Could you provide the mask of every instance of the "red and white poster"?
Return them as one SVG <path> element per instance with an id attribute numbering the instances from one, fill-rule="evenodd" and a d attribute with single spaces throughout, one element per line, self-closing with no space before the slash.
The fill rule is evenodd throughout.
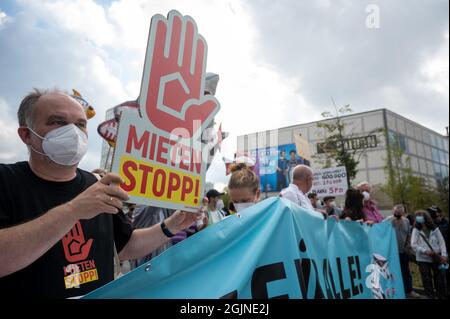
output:
<path id="1" fill-rule="evenodd" d="M 205 181 L 207 152 L 203 152 L 201 140 L 202 131 L 209 125 L 220 108 L 219 103 L 213 95 L 205 95 L 205 82 L 207 47 L 205 39 L 198 33 L 195 21 L 190 16 L 182 16 L 178 11 L 170 11 L 167 18 L 161 15 L 152 16 L 139 100 L 140 113 L 123 110 L 119 124 L 115 153 L 113 159 L 112 171 L 119 174 L 125 181 L 119 186 L 129 193 L 131 203 L 194 211 L 201 206 Z"/>
<path id="2" fill-rule="evenodd" d="M 344 195 L 348 188 L 346 168 L 343 166 L 328 168 L 320 169 L 314 169 L 314 179 L 312 188 L 311 192 L 316 193 L 319 197 Z"/>

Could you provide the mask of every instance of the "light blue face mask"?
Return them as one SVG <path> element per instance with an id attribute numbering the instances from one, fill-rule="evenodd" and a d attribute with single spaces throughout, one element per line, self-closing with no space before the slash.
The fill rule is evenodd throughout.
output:
<path id="1" fill-rule="evenodd" d="M 447 270 L 449 268 L 449 264 L 447 263 L 443 263 L 445 264 L 440 264 L 438 268 L 441 270 Z"/>
<path id="2" fill-rule="evenodd" d="M 420 224 L 423 224 L 425 220 L 424 221 L 424 216 L 416 216 L 416 222 Z"/>

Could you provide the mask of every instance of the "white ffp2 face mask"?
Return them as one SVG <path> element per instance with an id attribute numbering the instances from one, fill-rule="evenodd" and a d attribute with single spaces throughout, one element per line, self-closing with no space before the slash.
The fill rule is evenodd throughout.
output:
<path id="1" fill-rule="evenodd" d="M 241 212 L 241 211 L 254 205 L 256 204 L 253 202 L 249 202 L 247 203 L 234 203 L 234 206 L 236 210 L 236 212 Z"/>
<path id="2" fill-rule="evenodd" d="M 28 129 L 37 136 L 42 139 L 42 147 L 44 154 L 36 150 L 31 146 L 32 150 L 37 153 L 46 156 L 55 163 L 62 165 L 70 166 L 79 163 L 86 153 L 88 148 L 87 141 L 88 143 L 87 134 L 73 124 L 69 124 L 53 130 L 49 132 L 43 137 L 38 134 L 30 128 Z"/>
<path id="3" fill-rule="evenodd" d="M 369 201 L 371 197 L 370 198 L 370 193 L 369 193 L 365 191 L 363 192 L 362 193 L 363 197 L 364 195 L 364 201 Z"/>
<path id="4" fill-rule="evenodd" d="M 216 209 L 218 210 L 222 210 L 225 206 L 224 207 L 224 202 L 222 200 L 218 200 L 218 202 L 216 204 Z"/>

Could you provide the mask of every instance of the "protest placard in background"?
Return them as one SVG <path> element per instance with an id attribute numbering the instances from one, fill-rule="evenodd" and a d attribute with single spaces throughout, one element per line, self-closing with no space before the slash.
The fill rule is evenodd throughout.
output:
<path id="1" fill-rule="evenodd" d="M 169 12 L 167 19 L 161 15 L 152 16 L 139 100 L 140 113 L 123 110 L 120 119 L 116 147 L 113 159 L 112 171 L 119 174 L 125 181 L 119 186 L 130 194 L 130 202 L 140 204 L 193 211 L 201 206 L 205 179 L 207 150 L 202 150 L 201 133 L 210 124 L 220 107 L 219 103 L 213 95 L 205 94 L 205 77 L 207 50 L 207 44 L 203 37 L 198 33 L 195 21 L 190 16 L 184 16 L 174 10 Z"/>
<path id="2" fill-rule="evenodd" d="M 348 188 L 346 168 L 343 166 L 339 166 L 341 167 L 318 169 L 314 169 L 314 177 L 313 186 L 311 192 L 316 193 L 319 197 L 344 195 Z"/>
<path id="3" fill-rule="evenodd" d="M 294 135 L 295 144 L 296 146 L 298 155 L 308 161 L 311 161 L 311 156 L 309 146 L 309 144 L 307 140 L 300 135 L 302 134 L 297 133 L 295 134 Z"/>

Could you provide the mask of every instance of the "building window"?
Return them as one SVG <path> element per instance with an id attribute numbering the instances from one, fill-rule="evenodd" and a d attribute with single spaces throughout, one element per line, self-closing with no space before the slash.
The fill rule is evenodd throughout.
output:
<path id="1" fill-rule="evenodd" d="M 448 174 L 448 167 L 443 165 L 441 167 L 441 174 L 443 178 L 450 176 Z"/>
<path id="2" fill-rule="evenodd" d="M 437 144 L 437 146 L 439 149 L 443 149 L 444 147 L 442 141 L 442 139 L 441 138 L 436 136 Z"/>
<path id="3" fill-rule="evenodd" d="M 436 148 L 432 147 L 432 160 L 439 163 L 439 161 L 440 163 L 439 152 Z"/>
<path id="4" fill-rule="evenodd" d="M 430 135 L 428 132 L 423 132 L 423 135 L 425 144 L 431 145 L 429 144 L 431 144 Z"/>
<path id="5" fill-rule="evenodd" d="M 436 163 L 434 163 L 435 175 L 436 178 L 442 178 L 441 165 L 440 165 Z"/>
<path id="6" fill-rule="evenodd" d="M 445 164 L 446 162 L 445 158 L 445 154 L 444 152 L 439 150 L 439 161 L 441 164 Z"/>
<path id="7" fill-rule="evenodd" d="M 405 152 L 408 152 L 407 142 L 406 141 L 406 137 L 403 135 L 399 133 L 397 133 L 391 130 L 389 130 L 388 135 L 390 145 L 394 146 L 395 145 L 398 143 L 399 147 Z"/>

